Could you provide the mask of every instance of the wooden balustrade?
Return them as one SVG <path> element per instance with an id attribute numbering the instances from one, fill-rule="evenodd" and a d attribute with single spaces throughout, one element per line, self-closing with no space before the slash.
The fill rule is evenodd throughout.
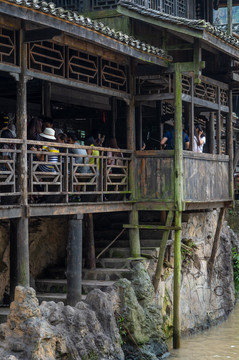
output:
<path id="1" fill-rule="evenodd" d="M 17 172 L 16 167 L 17 159 L 18 161 L 18 156 L 21 151 L 22 145 L 22 140 L 16 139 L 0 139 L 0 195 L 1 205 L 10 204 L 16 204 L 20 195 L 19 189 Z"/>
<path id="2" fill-rule="evenodd" d="M 183 195 L 182 197 L 184 202 L 208 202 L 231 201 L 229 193 L 229 156 L 225 155 L 217 155 L 201 153 L 196 153 L 189 151 L 183 151 L 183 173 L 184 177 L 183 186 Z M 174 202 L 174 150 L 158 151 L 151 151 L 137 151 L 136 154 L 137 163 L 136 167 L 137 171 L 137 200 L 142 201 L 146 201 L 155 200 L 167 202 Z"/>
<path id="3" fill-rule="evenodd" d="M 127 150 L 120 150 L 108 148 L 86 146 L 52 143 L 28 141 L 28 152 L 29 174 L 29 195 L 34 196 L 42 196 L 46 195 L 58 197 L 57 202 L 72 202 L 77 201 L 77 195 L 83 201 L 105 201 L 126 200 L 126 194 L 130 194 L 128 187 L 128 167 L 131 160 L 132 152 Z M 53 153 L 44 151 L 44 161 L 39 161 L 35 154 L 42 154 L 41 147 L 37 151 L 31 150 L 31 146 L 37 147 L 42 145 L 53 146 L 61 151 L 57 154 L 57 162 L 53 163 L 49 161 Z M 70 152 L 73 148 L 83 149 L 87 151 L 98 151 L 98 153 L 81 155 Z M 108 164 L 109 158 L 107 154 L 109 151 L 115 154 L 114 158 L 114 164 Z M 40 168 L 41 165 L 48 167 L 49 171 L 42 172 Z M 56 201 L 49 198 L 47 202 L 54 202 Z"/>

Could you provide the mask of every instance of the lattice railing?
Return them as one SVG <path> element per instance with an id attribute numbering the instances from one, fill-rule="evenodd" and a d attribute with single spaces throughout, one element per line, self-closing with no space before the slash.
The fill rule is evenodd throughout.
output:
<path id="1" fill-rule="evenodd" d="M 16 46 L 16 33 L 15 31 L 0 27 L 0 62 L 13 65 L 17 65 Z"/>
<path id="2" fill-rule="evenodd" d="M 53 164 L 51 160 L 52 153 L 44 151 L 44 161 L 38 161 L 36 154 L 43 154 L 41 147 L 44 143 L 40 142 L 28 141 L 28 147 L 35 146 L 39 146 L 38 150 L 28 150 L 29 178 L 29 195 L 32 199 L 36 198 L 42 201 L 46 195 L 49 196 L 48 202 L 62 202 L 66 203 L 78 201 L 80 197 L 81 202 L 87 201 L 105 201 L 126 200 L 130 192 L 128 186 L 128 170 L 131 159 L 131 152 L 127 150 L 122 150 L 106 148 L 89 147 L 77 145 L 57 144 L 50 144 L 61 151 L 57 154 L 57 161 Z M 84 150 L 84 155 L 71 152 L 73 148 Z M 51 168 L 51 171 L 42 171 L 41 167 L 43 164 L 46 168 Z M 114 161 L 108 161 L 113 157 Z"/>
<path id="3" fill-rule="evenodd" d="M 218 104 L 220 101 L 220 105 L 224 106 L 228 106 L 228 89 L 226 89 L 224 84 L 221 84 L 212 80 L 210 82 L 210 78 L 208 78 L 202 77 L 201 83 L 199 84 L 193 84 L 192 79 L 193 78 L 187 75 L 183 75 L 182 78 L 182 90 L 183 94 L 190 95 L 192 95 L 192 91 L 194 97 L 211 102 L 212 103 Z M 193 91 L 192 88 L 192 83 L 193 85 Z"/>
<path id="4" fill-rule="evenodd" d="M 146 77 L 142 76 L 136 79 L 136 93 L 139 95 L 149 95 L 156 94 L 169 93 L 173 93 L 173 76 L 172 74 L 169 74 L 165 75 L 153 75 L 149 77 Z"/>
<path id="5" fill-rule="evenodd" d="M 18 157 L 21 152 L 22 141 L 17 139 L 10 139 L 0 138 L 0 204 L 2 205 L 17 204 L 20 193 L 19 190 L 18 178 L 16 166 L 18 159 Z"/>
<path id="6" fill-rule="evenodd" d="M 88 52 L 79 50 L 71 47 L 59 45 L 59 44 L 52 41 L 45 41 L 41 42 L 28 44 L 28 70 L 35 71 L 51 76 L 57 76 L 78 82 L 85 83 L 124 92 L 128 92 L 128 66 L 115 61 L 113 62 L 102 57 Z"/>

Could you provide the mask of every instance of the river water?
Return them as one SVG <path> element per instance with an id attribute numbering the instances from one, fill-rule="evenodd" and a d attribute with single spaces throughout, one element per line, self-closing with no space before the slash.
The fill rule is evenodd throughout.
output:
<path id="1" fill-rule="evenodd" d="M 182 339 L 181 344 L 181 348 L 177 350 L 171 350 L 171 356 L 167 359 L 171 360 L 175 359 L 186 360 L 200 360 L 231 359 L 235 359 L 239 360 L 239 303 L 237 303 L 236 307 L 225 322 L 214 327 L 199 334 L 189 337 Z"/>

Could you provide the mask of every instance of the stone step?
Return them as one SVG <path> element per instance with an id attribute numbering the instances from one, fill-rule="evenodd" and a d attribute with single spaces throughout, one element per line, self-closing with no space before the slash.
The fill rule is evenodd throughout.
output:
<path id="1" fill-rule="evenodd" d="M 108 228 L 104 230 L 95 230 L 94 233 L 95 241 L 100 240 L 107 241 L 105 240 L 113 241 L 123 228 L 122 223 L 121 226 L 118 230 L 114 226 L 114 229 Z M 140 239 L 143 240 L 157 240 L 162 238 L 163 232 L 165 230 L 158 230 L 140 229 Z M 120 236 L 117 240 L 127 240 L 129 239 L 128 230 L 125 230 Z"/>
<path id="2" fill-rule="evenodd" d="M 6 322 L 7 320 L 8 315 L 10 314 L 10 310 L 9 306 L 2 306 L 4 307 L 0 307 L 0 324 Z"/>
<path id="3" fill-rule="evenodd" d="M 83 269 L 83 279 L 86 280 L 92 280 L 111 281 L 116 281 L 122 278 L 127 278 L 129 281 L 132 277 L 132 271 L 128 269 L 104 268 L 96 268 L 95 270 Z"/>
<path id="4" fill-rule="evenodd" d="M 108 249 L 107 249 L 103 255 L 112 258 L 128 258 L 131 256 L 131 252 L 129 247 L 122 248 L 118 247 L 112 247 Z M 157 257 L 159 252 L 160 247 L 151 247 L 145 246 L 147 247 L 141 247 L 141 255 L 144 254 L 155 256 Z M 100 254 L 103 249 L 104 248 L 96 248 L 96 255 Z"/>
<path id="5" fill-rule="evenodd" d="M 44 301 L 53 301 L 57 303 L 59 302 L 63 302 L 66 306 L 66 300 L 67 296 L 66 294 L 56 293 L 37 293 L 37 297 L 38 299 L 40 304 Z M 86 296 L 87 295 L 82 295 L 82 300 L 85 300 Z"/>
<path id="6" fill-rule="evenodd" d="M 132 260 L 133 259 L 123 258 L 107 258 L 103 257 L 96 260 L 97 266 L 97 268 L 102 267 L 102 268 L 119 269 L 117 268 L 124 269 L 131 269 L 130 264 Z"/>
<path id="7" fill-rule="evenodd" d="M 59 280 L 51 279 L 37 279 L 36 281 L 36 285 L 38 293 L 42 292 L 43 293 L 61 293 L 66 294 L 67 290 L 67 280 L 65 279 L 57 279 Z M 103 290 L 107 287 L 113 285 L 115 281 L 108 281 L 86 280 L 82 280 L 82 292 L 83 294 L 87 294 L 90 290 L 92 290 L 96 288 L 102 290 Z"/>
<path id="8" fill-rule="evenodd" d="M 140 242 L 141 246 L 144 247 L 159 247 L 161 242 L 161 239 L 141 239 Z M 123 247 L 123 248 L 131 246 L 129 240 L 116 240 L 116 242 L 112 245 L 115 247 L 119 248 Z M 95 242 L 95 246 L 98 248 L 105 248 L 109 245 L 111 241 L 109 240 L 96 240 Z"/>

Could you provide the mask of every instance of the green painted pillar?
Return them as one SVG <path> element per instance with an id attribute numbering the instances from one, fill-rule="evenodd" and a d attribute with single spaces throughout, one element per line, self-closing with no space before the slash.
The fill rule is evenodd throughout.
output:
<path id="1" fill-rule="evenodd" d="M 174 178 L 175 188 L 175 207 L 176 211 L 175 216 L 175 226 L 179 227 L 180 229 L 175 231 L 174 250 L 174 283 L 173 306 L 173 348 L 180 348 L 180 330 L 181 326 L 180 321 L 180 297 L 181 267 L 181 223 L 183 204 L 183 161 L 182 116 L 182 77 L 181 73 L 180 64 L 175 64 L 175 80 L 174 84 L 175 94 L 175 146 L 174 154 L 175 168 Z"/>
<path id="2" fill-rule="evenodd" d="M 173 305 L 173 345 L 174 349 L 180 348 L 181 334 L 180 310 L 180 295 L 181 273 L 181 230 L 175 230 L 174 251 L 174 282 Z M 182 213 L 176 210 L 175 219 L 175 226 L 181 227 L 181 223 Z"/>

